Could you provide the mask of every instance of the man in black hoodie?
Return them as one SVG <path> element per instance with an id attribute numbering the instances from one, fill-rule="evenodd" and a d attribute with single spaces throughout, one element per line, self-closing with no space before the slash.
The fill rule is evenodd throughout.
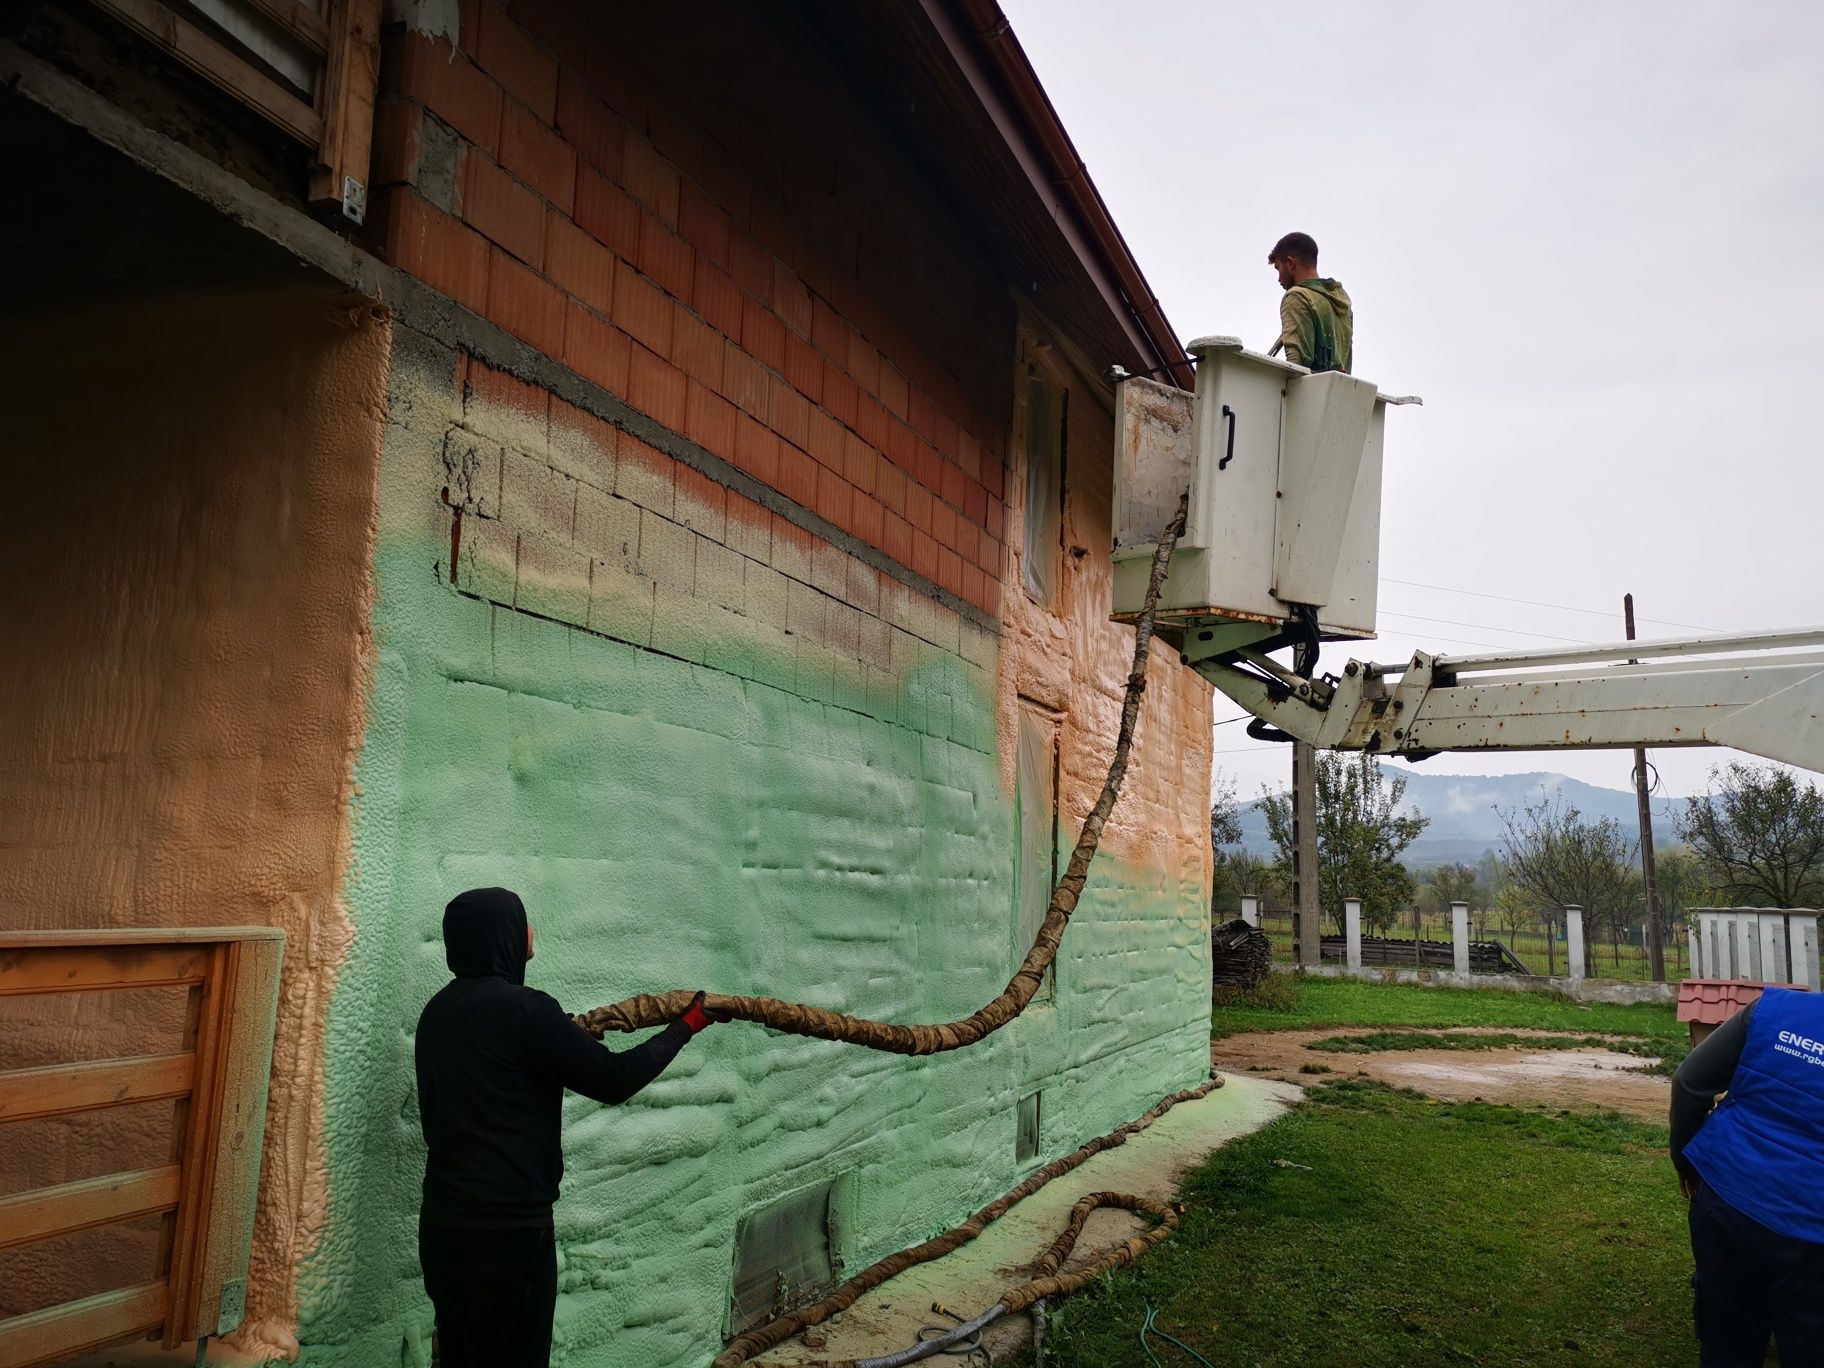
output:
<path id="1" fill-rule="evenodd" d="M 487 888 L 464 892 L 448 904 L 442 921 L 447 963 L 455 977 L 423 1009 L 414 1043 L 420 1119 L 428 1150 L 418 1239 L 424 1280 L 434 1306 L 442 1368 L 548 1368 L 556 1286 L 553 1210 L 563 1170 L 560 1133 L 563 1091 L 568 1088 L 605 1104 L 623 1103 L 659 1075 L 694 1034 L 726 1016 L 705 1011 L 701 992 L 684 1017 L 625 1053 L 610 1052 L 575 1025 L 553 997 L 523 985 L 534 941 L 521 899 L 507 889 Z"/>

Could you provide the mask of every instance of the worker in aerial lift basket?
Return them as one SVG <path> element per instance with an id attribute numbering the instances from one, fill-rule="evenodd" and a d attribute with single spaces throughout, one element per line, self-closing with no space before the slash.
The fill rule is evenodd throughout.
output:
<path id="1" fill-rule="evenodd" d="M 1824 1368 L 1824 995 L 1770 988 L 1695 1047 L 1674 1075 L 1670 1120 L 1671 1153 L 1689 1209 L 1695 1317 L 1703 1368 L 1760 1368 L 1771 1338 L 1777 1341 L 1781 1368 Z M 1727 1094 L 1712 1111 L 1718 1093 Z"/>
<path id="2" fill-rule="evenodd" d="M 1284 293 L 1281 304 L 1281 333 L 1268 354 L 1276 353 L 1283 348 L 1287 359 L 1311 370 L 1351 372 L 1353 319 L 1351 301 L 1338 280 L 1317 276 L 1318 245 L 1310 235 L 1294 231 L 1280 238 L 1268 256 Z"/>
<path id="3" fill-rule="evenodd" d="M 631 1050 L 612 1053 L 576 1026 L 554 998 L 524 985 L 525 968 L 533 953 L 533 933 L 519 896 L 500 887 L 465 891 L 449 903 L 442 918 L 446 960 L 455 978 L 432 998 L 421 1014 L 414 1044 L 420 1121 L 428 1150 L 418 1239 L 424 1280 L 434 1308 L 442 1368 L 548 1368 L 557 1277 L 553 1214 L 563 1168 L 560 1136 L 562 1099 L 566 1087 L 602 1103 L 623 1103 L 658 1076 L 693 1035 L 727 1016 L 705 1010 L 701 992 L 681 1018 Z"/>

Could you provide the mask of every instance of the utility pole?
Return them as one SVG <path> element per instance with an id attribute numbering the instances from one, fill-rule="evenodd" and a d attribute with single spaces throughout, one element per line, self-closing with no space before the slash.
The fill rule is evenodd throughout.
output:
<path id="1" fill-rule="evenodd" d="M 1634 775 L 1636 791 L 1651 976 L 1655 982 L 1665 982 L 1664 939 L 1656 876 L 1656 865 L 1645 748 L 1635 747 L 1634 752 Z M 1624 612 L 1626 640 L 1636 640 L 1634 604 L 1631 593 L 1624 595 Z"/>
<path id="2" fill-rule="evenodd" d="M 1298 934 L 1294 957 L 1301 966 L 1318 966 L 1321 958 L 1316 798 L 1317 788 L 1317 761 L 1315 747 L 1303 742 L 1294 742 L 1292 785 L 1293 849 L 1293 904 L 1298 916 Z"/>

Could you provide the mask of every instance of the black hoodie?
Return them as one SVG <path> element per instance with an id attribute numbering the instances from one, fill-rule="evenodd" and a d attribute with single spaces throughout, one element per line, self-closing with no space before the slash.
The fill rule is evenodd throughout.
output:
<path id="1" fill-rule="evenodd" d="M 503 888 L 466 891 L 447 905 L 443 925 L 447 963 L 456 977 L 433 997 L 421 1014 L 414 1045 L 420 1118 L 428 1152 L 420 1220 L 427 1225 L 494 1228 L 550 1225 L 562 1175 L 561 1106 L 565 1087 L 604 1103 L 624 1102 L 661 1073 L 692 1033 L 680 1020 L 628 1052 L 612 1053 L 577 1027 L 551 996 L 524 986 L 528 921 L 520 897 Z"/>

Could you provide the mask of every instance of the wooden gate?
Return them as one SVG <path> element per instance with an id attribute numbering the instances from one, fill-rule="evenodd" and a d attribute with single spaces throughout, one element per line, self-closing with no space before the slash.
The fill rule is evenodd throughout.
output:
<path id="1" fill-rule="evenodd" d="M 0 1198 L 0 1249 L 148 1216 L 164 1218 L 153 1279 L 0 1320 L 0 1368 L 26 1368 L 139 1336 L 161 1337 L 166 1347 L 225 1332 L 240 1324 L 263 1137 L 283 932 L 269 928 L 137 928 L 120 930 L 0 932 L 0 997 L 171 987 L 188 990 L 178 1050 L 0 1071 L 0 1145 L 7 1124 L 169 1099 L 173 1102 L 168 1163 L 42 1187 Z"/>

